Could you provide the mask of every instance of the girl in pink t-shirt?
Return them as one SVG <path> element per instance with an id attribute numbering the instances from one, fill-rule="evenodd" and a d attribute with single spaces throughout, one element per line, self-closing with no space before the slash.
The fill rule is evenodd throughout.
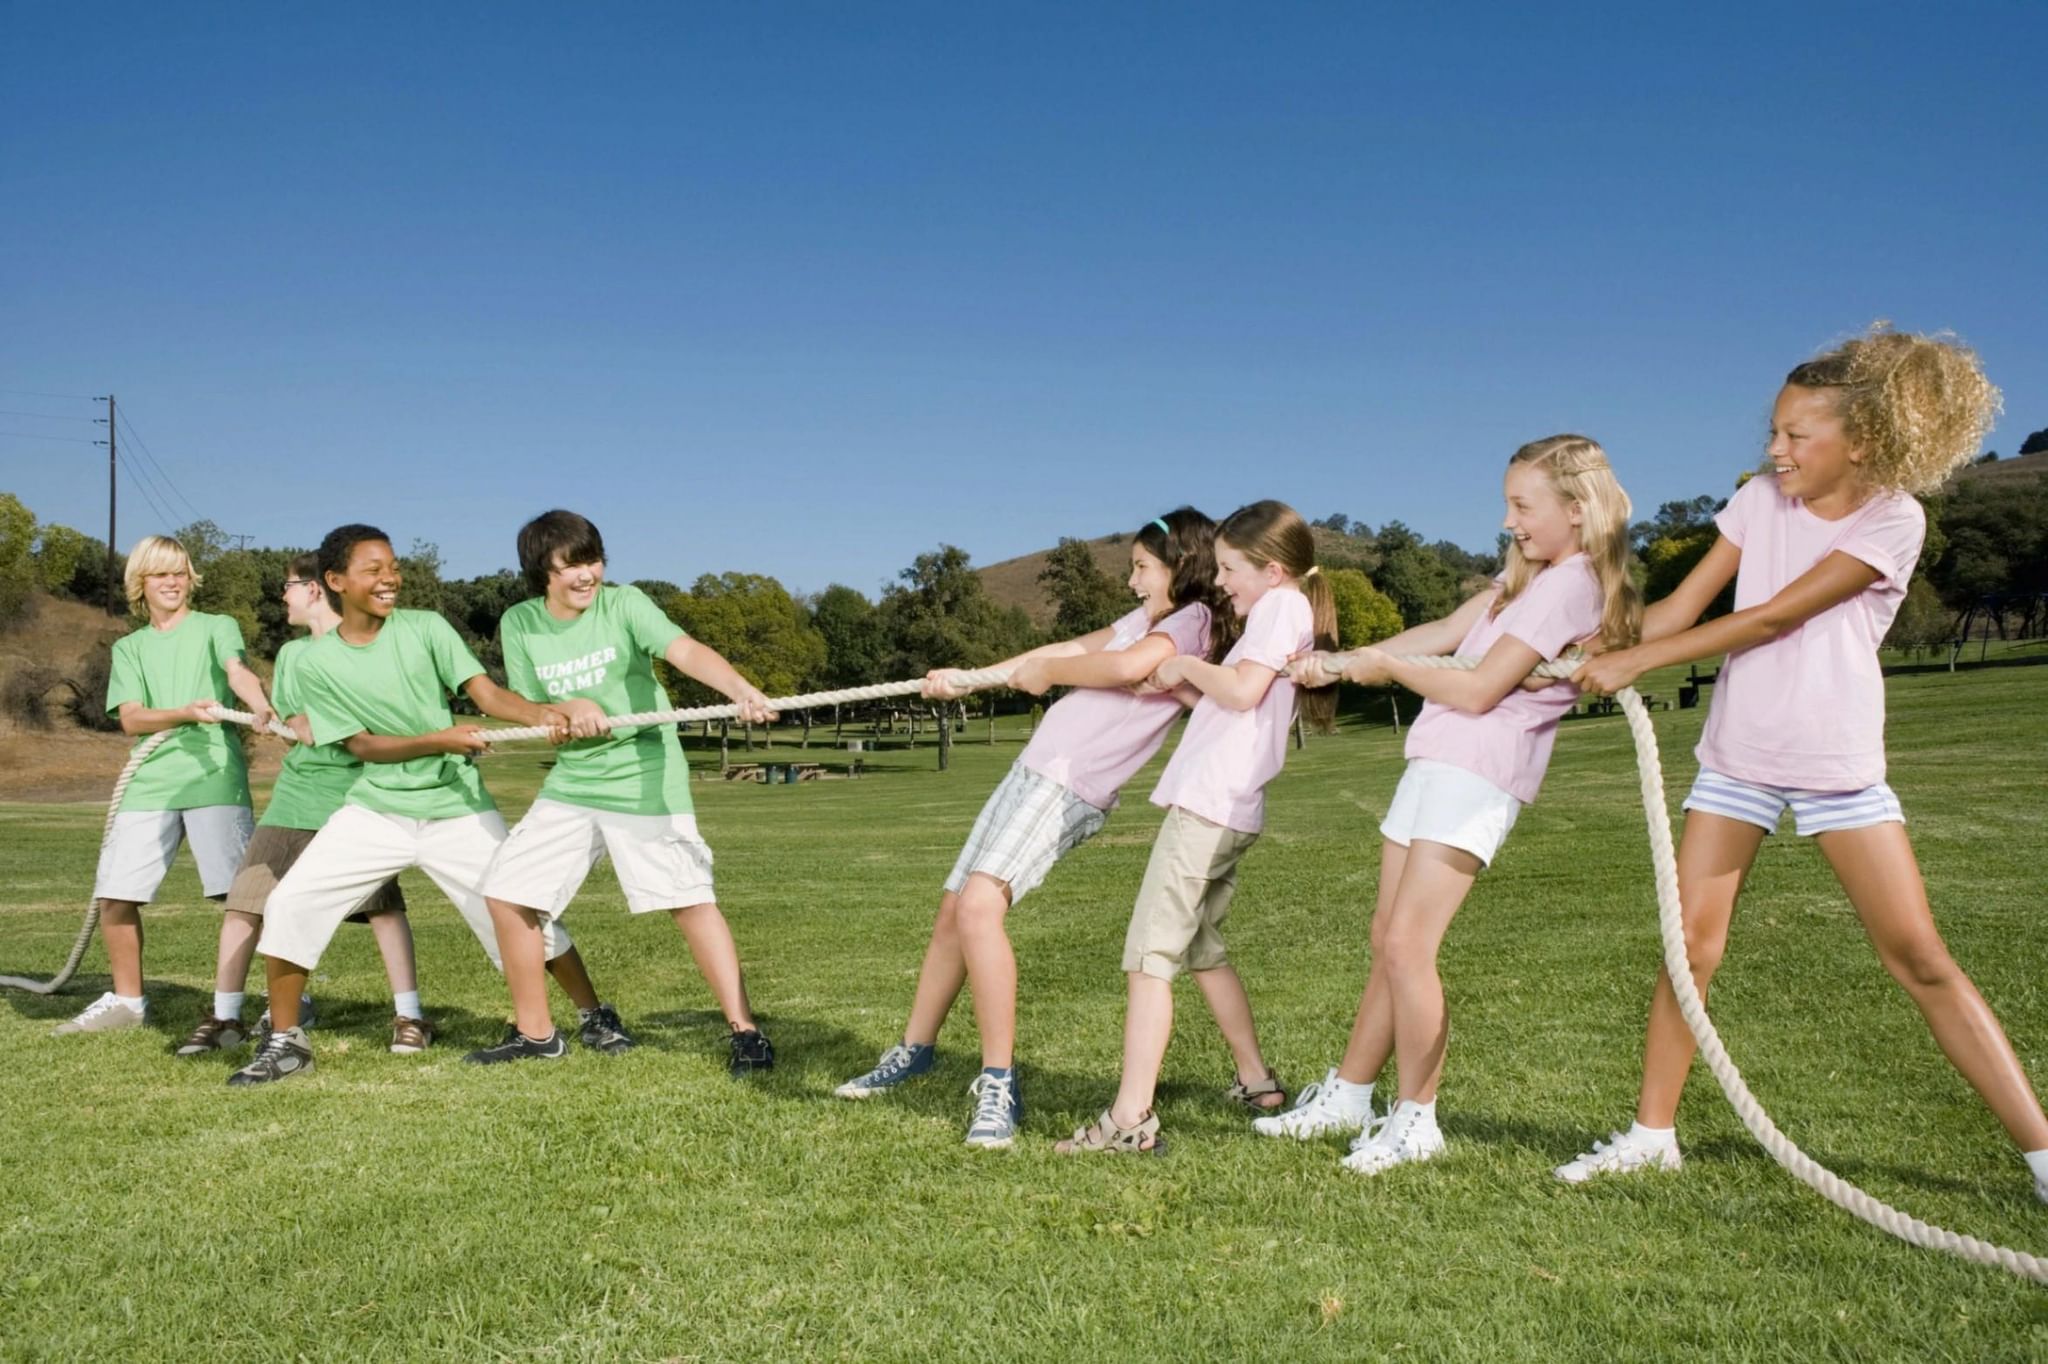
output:
<path id="1" fill-rule="evenodd" d="M 1688 955 L 1703 996 L 1722 955 L 1737 893 L 1763 841 L 1789 806 L 1799 834 L 1816 838 L 1885 966 L 1912 997 L 1944 1052 L 2001 1121 L 2031 1167 L 2036 1194 L 2048 1202 L 2048 1122 L 2003 1029 L 1938 935 L 1896 796 L 1884 782 L 1884 696 L 1877 652 L 1903 596 L 1924 539 L 1924 514 L 1911 494 L 1932 491 L 1976 454 L 1999 400 L 1972 353 L 1957 344 L 1880 327 L 1792 370 L 1774 405 L 1768 471 L 1745 484 L 1716 519 L 1721 536 L 1679 587 L 1645 614 L 1643 644 L 1594 659 L 1576 677 L 1585 690 L 1612 693 L 1652 669 L 1724 654 L 1677 859 Z M 1636 1122 L 1555 1171 L 1575 1184 L 1601 1174 L 1680 1167 L 1674 1119 L 1695 1046 L 1667 978 L 1660 973 L 1650 1012 Z M 1732 576 L 1736 583 L 1735 612 L 1701 626 L 1694 623 Z"/>
<path id="2" fill-rule="evenodd" d="M 1257 1109 L 1283 1106 L 1287 1097 L 1262 1058 L 1245 988 L 1229 963 L 1218 931 L 1235 889 L 1236 865 L 1263 829 L 1263 789 L 1280 770 L 1297 708 L 1321 730 L 1331 729 L 1336 700 L 1332 690 L 1301 694 L 1284 674 L 1289 658 L 1305 649 L 1335 644 L 1336 622 L 1332 591 L 1314 564 L 1314 540 L 1303 518 L 1283 503 L 1264 501 L 1239 509 L 1220 525 L 1215 540 L 1216 577 L 1244 631 L 1218 663 L 1185 654 L 1163 661 L 1151 681 L 1194 709 L 1186 730 L 1151 799 L 1167 809 L 1133 912 L 1122 960 L 1128 983 L 1123 1075 L 1115 1101 L 1096 1121 L 1055 1146 L 1061 1152 L 1157 1153 L 1165 1149 L 1151 1105 L 1173 1022 L 1172 979 L 1183 970 L 1193 973 L 1232 1053 L 1236 1070 L 1227 1096 Z"/>
<path id="3" fill-rule="evenodd" d="M 1009 687 L 1039 696 L 1055 685 L 1074 688 L 1048 710 L 1020 758 L 986 803 L 946 883 L 903 1038 L 870 1071 L 837 1087 L 838 1096 L 861 1100 L 893 1088 L 933 1067 L 936 1037 L 964 983 L 972 982 L 984 1065 L 972 1088 L 977 1103 L 965 1140 L 971 1146 L 998 1150 L 1012 1144 L 1023 1109 L 1013 1066 L 1017 966 L 1003 922 L 1011 905 L 1039 884 L 1057 861 L 1099 831 L 1128 779 L 1155 755 L 1183 709 L 1176 698 L 1132 689 L 1173 658 L 1226 649 L 1234 632 L 1219 616 L 1212 549 L 1214 522 L 1184 506 L 1148 523 L 1132 536 L 1130 585 L 1140 604 L 1117 622 L 1073 640 L 1044 646 L 998 665 L 1010 669 Z M 963 695 L 952 669 L 939 669 L 927 679 L 926 695 L 949 700 Z"/>
<path id="4" fill-rule="evenodd" d="M 1353 654 L 1342 676 L 1369 685 L 1401 684 L 1426 698 L 1405 745 L 1409 762 L 1380 828 L 1384 839 L 1367 982 L 1343 1059 L 1289 1111 L 1253 1121 L 1261 1134 L 1299 1139 L 1360 1132 L 1342 1165 L 1364 1175 L 1432 1158 L 1445 1148 L 1434 1107 L 1447 1045 L 1448 1016 L 1436 959 L 1440 943 L 1482 868 L 1492 862 L 1523 806 L 1535 798 L 1550 757 L 1558 721 L 1577 699 L 1568 682 L 1527 682 L 1536 666 L 1590 635 L 1617 647 L 1634 641 L 1642 609 L 1628 570 L 1629 501 L 1599 444 L 1583 436 L 1559 435 L 1525 445 L 1512 456 L 1505 478 L 1506 528 L 1513 537 L 1502 576 L 1450 615 Z M 1399 1094 L 1386 1119 L 1372 1123 L 1372 1088 L 1390 1058 L 1398 1061 Z M 1436 669 L 1404 661 L 1395 655 L 1448 653 L 1480 659 L 1472 671 Z M 1312 654 L 1296 662 L 1293 674 L 1312 684 L 1329 675 L 1329 659 Z"/>

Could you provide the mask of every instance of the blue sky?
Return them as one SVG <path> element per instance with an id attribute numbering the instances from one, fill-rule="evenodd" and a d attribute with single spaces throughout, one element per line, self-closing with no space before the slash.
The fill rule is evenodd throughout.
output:
<path id="1" fill-rule="evenodd" d="M 1875 318 L 1964 334 L 2008 394 L 1997 450 L 2048 424 L 2048 110 L 2039 79 L 2048 5 L 1589 7 L 747 5 L 117 6 L 10 6 L 0 53 L 0 481 L 42 516 L 104 534 L 105 464 L 87 402 L 27 395 L 114 392 L 183 501 L 256 543 L 308 545 L 341 519 L 435 541 L 459 576 L 510 564 L 517 524 L 550 505 L 583 509 L 604 529 L 618 577 L 765 571 L 802 590 L 842 581 L 871 592 L 920 551 L 951 541 L 983 562 L 1136 524 L 1183 500 L 1219 515 L 1260 496 L 1487 547 L 1499 519 L 1499 469 L 1519 442 L 1569 428 L 1606 442 L 1639 508 L 1727 486 L 1754 459 L 1775 385 L 1793 362 Z M 123 486 L 122 542 L 167 525 L 135 485 Z"/>

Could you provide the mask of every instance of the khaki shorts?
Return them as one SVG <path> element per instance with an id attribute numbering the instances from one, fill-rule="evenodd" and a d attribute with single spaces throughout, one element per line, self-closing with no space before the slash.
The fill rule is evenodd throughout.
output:
<path id="1" fill-rule="evenodd" d="M 1237 864 L 1259 835 L 1226 828 L 1176 806 L 1170 807 L 1154 846 L 1132 915 L 1121 969 L 1170 980 L 1184 970 L 1205 971 L 1227 965 L 1227 954 L 1218 930 L 1226 917 L 1235 888 Z"/>
<path id="2" fill-rule="evenodd" d="M 215 899 L 228 893 L 255 825 L 248 805 L 217 805 L 176 810 L 121 811 L 115 815 L 111 837 L 103 843 L 93 891 L 94 898 L 143 903 L 151 902 L 169 870 L 181 841 L 190 843 L 204 896 Z"/>
<path id="3" fill-rule="evenodd" d="M 315 837 L 317 830 L 258 825 L 251 837 L 226 898 L 224 909 L 260 917 L 275 887 Z M 367 922 L 371 915 L 390 911 L 405 912 L 406 903 L 395 878 L 383 884 L 346 922 Z"/>

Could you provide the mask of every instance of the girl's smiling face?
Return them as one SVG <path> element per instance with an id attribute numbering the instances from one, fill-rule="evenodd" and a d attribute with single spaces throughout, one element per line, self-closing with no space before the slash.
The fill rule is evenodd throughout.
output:
<path id="1" fill-rule="evenodd" d="M 1150 617 L 1157 621 L 1172 610 L 1171 591 L 1173 570 L 1140 544 L 1133 542 L 1131 549 L 1131 569 L 1127 581 L 1129 588 L 1138 598 Z"/>
<path id="2" fill-rule="evenodd" d="M 1543 563 L 1552 563 L 1580 550 L 1579 533 L 1583 512 L 1579 504 L 1559 495 L 1549 474 L 1531 464 L 1511 464 L 1503 484 L 1507 511 L 1503 524 L 1527 560 Z"/>
<path id="3" fill-rule="evenodd" d="M 1811 503 L 1854 491 L 1862 455 L 1846 439 L 1835 396 L 1827 390 L 1788 385 L 1783 388 L 1774 406 L 1768 452 L 1781 493 Z"/>
<path id="4" fill-rule="evenodd" d="M 576 564 L 563 564 L 559 553 L 551 558 L 546 593 L 547 605 L 560 617 L 579 615 L 593 604 L 604 581 L 604 562 L 600 560 Z"/>
<path id="5" fill-rule="evenodd" d="M 1285 574 L 1278 564 L 1270 561 L 1263 565 L 1254 565 L 1240 549 L 1219 537 L 1214 541 L 1214 553 L 1217 566 L 1216 582 L 1229 598 L 1236 615 L 1244 617 L 1264 595 L 1284 579 Z"/>

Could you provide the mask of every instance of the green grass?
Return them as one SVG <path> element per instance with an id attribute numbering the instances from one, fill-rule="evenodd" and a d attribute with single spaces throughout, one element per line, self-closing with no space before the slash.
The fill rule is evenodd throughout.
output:
<path id="1" fill-rule="evenodd" d="M 992 749 L 975 723 L 941 776 L 928 748 L 877 755 L 869 779 L 775 787 L 699 782 L 698 804 L 757 1003 L 783 1057 L 774 1074 L 742 1086 L 724 1076 L 720 1025 L 666 917 L 629 919 L 604 868 L 571 915 L 592 969 L 645 1044 L 616 1060 L 578 1052 L 561 1066 L 468 1070 L 459 1054 L 497 1035 L 507 1003 L 472 940 L 429 884 L 409 876 L 426 996 L 445 1039 L 423 1059 L 383 1052 L 389 1005 L 369 935 L 346 930 L 319 972 L 318 1072 L 272 1091 L 229 1092 L 230 1058 L 178 1061 L 164 1053 L 208 1003 L 216 921 L 183 860 L 148 917 L 153 1030 L 101 1038 L 51 1040 L 48 1028 L 106 985 L 99 951 L 65 997 L 0 996 L 0 1357 L 11 1359 L 726 1359 L 803 1358 L 2048 1359 L 2048 1295 L 2011 1277 L 1900 1244 L 1826 1206 L 1760 1154 L 1701 1073 L 1682 1119 L 1690 1160 L 1684 1175 L 1567 1190 L 1546 1171 L 1628 1117 L 1656 941 L 1654 903 L 1626 728 L 1618 717 L 1567 723 L 1545 791 L 1453 926 L 1442 961 L 1455 1019 L 1441 1110 L 1452 1150 L 1437 1163 L 1362 1182 L 1336 1169 L 1341 1147 L 1268 1143 L 1219 1101 L 1229 1063 L 1194 991 L 1186 986 L 1160 1107 L 1175 1150 L 1165 1160 L 1061 1160 L 1049 1143 L 1104 1106 L 1120 1054 L 1120 938 L 1157 820 L 1145 772 L 1103 836 L 1065 863 L 1011 920 L 1022 972 L 1023 1145 L 991 1158 L 960 1147 L 976 1050 L 964 1001 L 936 1075 L 894 1098 L 849 1105 L 829 1093 L 897 1037 L 942 875 L 1022 734 L 1010 724 Z M 2006 1244 L 2048 1253 L 2048 1221 L 1998 1127 L 1937 1053 L 1905 997 L 1885 978 L 1815 850 L 1785 835 L 1764 847 L 1714 1001 L 1723 1035 L 1766 1106 L 1810 1153 L 1914 1214 Z M 1892 768 L 1950 945 L 2002 1016 L 2038 1085 L 2048 1081 L 2048 918 L 2041 913 L 2048 667 L 1902 675 L 1890 683 Z M 1396 735 L 1356 723 L 1296 754 L 1271 793 L 1269 834 L 1248 859 L 1228 933 L 1282 1077 L 1303 1084 L 1336 1056 L 1362 979 L 1379 816 L 1402 769 Z M 0 971 L 50 970 L 63 958 L 91 877 L 101 810 L 91 805 L 0 805 Z M 545 753 L 490 758 L 487 779 L 510 816 L 532 798 Z M 1704 709 L 1656 714 L 1676 804 Z"/>

